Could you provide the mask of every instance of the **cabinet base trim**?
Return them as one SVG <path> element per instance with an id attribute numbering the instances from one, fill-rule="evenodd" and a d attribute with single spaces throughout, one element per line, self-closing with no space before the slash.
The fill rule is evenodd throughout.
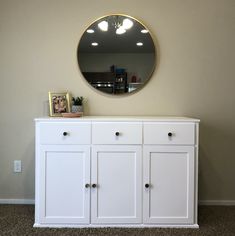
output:
<path id="1" fill-rule="evenodd" d="M 112 224 L 105 225 L 105 224 L 100 225 L 92 224 L 94 225 L 88 224 L 89 225 L 71 224 L 40 224 L 36 223 L 32 226 L 34 227 L 47 228 L 47 227 L 52 228 L 105 228 L 109 227 L 114 228 L 199 228 L 199 226 L 198 224 L 186 225 L 164 225 L 148 224 L 120 224 L 116 225 Z"/>

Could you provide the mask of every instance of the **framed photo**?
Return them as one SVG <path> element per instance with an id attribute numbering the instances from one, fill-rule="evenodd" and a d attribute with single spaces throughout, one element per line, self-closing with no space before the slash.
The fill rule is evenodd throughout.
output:
<path id="1" fill-rule="evenodd" d="M 68 92 L 63 93 L 49 92 L 49 100 L 50 116 L 62 116 L 61 113 L 65 113 L 70 112 L 70 96 Z"/>

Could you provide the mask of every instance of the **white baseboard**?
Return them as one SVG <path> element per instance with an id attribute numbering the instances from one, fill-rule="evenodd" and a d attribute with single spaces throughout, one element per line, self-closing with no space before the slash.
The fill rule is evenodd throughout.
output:
<path id="1" fill-rule="evenodd" d="M 0 204 L 34 204 L 35 202 L 35 200 L 33 199 L 0 199 Z"/>
<path id="2" fill-rule="evenodd" d="M 235 200 L 199 200 L 199 205 L 211 205 L 226 206 L 234 206 L 235 204 Z"/>
<path id="3" fill-rule="evenodd" d="M 235 204 L 235 200 L 199 200 L 199 205 L 207 205 L 230 206 L 234 206 Z M 0 199 L 0 204 L 35 204 L 35 200 L 33 199 Z"/>

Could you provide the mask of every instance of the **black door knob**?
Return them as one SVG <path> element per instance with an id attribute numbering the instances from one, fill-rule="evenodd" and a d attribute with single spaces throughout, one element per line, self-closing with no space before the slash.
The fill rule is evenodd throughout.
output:
<path id="1" fill-rule="evenodd" d="M 118 132 L 116 132 L 115 135 L 118 136 L 121 134 Z"/>
<path id="2" fill-rule="evenodd" d="M 67 136 L 69 134 L 67 132 L 63 132 L 63 136 Z"/>
<path id="3" fill-rule="evenodd" d="M 92 188 L 96 188 L 98 186 L 96 184 L 92 184 Z"/>
<path id="4" fill-rule="evenodd" d="M 91 185 L 87 183 L 86 185 L 85 183 L 85 188 L 89 188 L 90 186 Z"/>
<path id="5" fill-rule="evenodd" d="M 145 188 L 149 188 L 151 186 L 149 184 L 145 184 Z"/>
<path id="6" fill-rule="evenodd" d="M 168 134 L 169 137 L 172 137 L 173 134 L 170 132 Z"/>

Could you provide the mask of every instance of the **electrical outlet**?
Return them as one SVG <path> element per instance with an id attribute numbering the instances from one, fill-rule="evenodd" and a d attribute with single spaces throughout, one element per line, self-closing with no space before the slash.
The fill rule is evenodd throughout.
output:
<path id="1" fill-rule="evenodd" d="M 14 160 L 14 172 L 17 173 L 22 172 L 21 160 Z"/>

